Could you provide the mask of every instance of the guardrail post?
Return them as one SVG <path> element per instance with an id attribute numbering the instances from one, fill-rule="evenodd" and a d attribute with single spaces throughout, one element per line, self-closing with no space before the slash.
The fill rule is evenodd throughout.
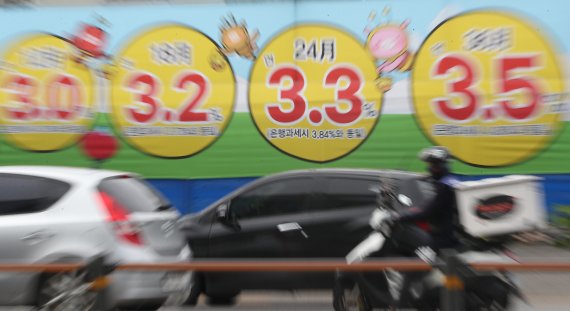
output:
<path id="1" fill-rule="evenodd" d="M 86 275 L 85 276 L 85 281 L 91 283 L 91 290 L 97 293 L 97 298 L 95 303 L 94 310 L 99 311 L 105 311 L 110 310 L 110 306 L 108 304 L 108 287 L 109 283 L 108 276 L 115 268 L 105 265 L 105 256 L 98 256 L 88 263 L 85 268 Z"/>
<path id="2" fill-rule="evenodd" d="M 464 292 L 464 283 L 461 274 L 461 270 L 465 267 L 465 263 L 460 260 L 455 250 L 442 250 L 441 257 L 443 264 L 441 267 L 442 271 L 445 275 L 445 280 L 444 287 L 441 294 L 441 311 L 465 311 Z"/>

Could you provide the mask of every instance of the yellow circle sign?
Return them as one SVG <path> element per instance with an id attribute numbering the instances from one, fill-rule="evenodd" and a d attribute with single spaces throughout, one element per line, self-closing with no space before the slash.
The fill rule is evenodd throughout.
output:
<path id="1" fill-rule="evenodd" d="M 560 129 L 563 85 L 563 78 L 554 48 L 547 39 L 536 27 L 512 15 L 495 12 L 471 12 L 447 20 L 431 33 L 418 52 L 413 66 L 412 87 L 416 118 L 424 133 L 434 144 L 446 146 L 461 161 L 477 166 L 494 167 L 512 165 L 528 159 L 547 146 Z"/>
<path id="2" fill-rule="evenodd" d="M 321 25 L 297 25 L 283 32 L 271 40 L 263 49 L 253 67 L 250 78 L 249 103 L 252 116 L 258 129 L 267 141 L 283 152 L 298 158 L 315 162 L 325 162 L 335 160 L 348 154 L 357 148 L 371 133 L 379 117 L 382 95 L 375 85 L 376 73 L 374 61 L 365 49 L 363 44 L 349 34 L 337 28 Z"/>
<path id="3" fill-rule="evenodd" d="M 194 29 L 179 25 L 167 25 L 151 29 L 137 36 L 117 55 L 118 69 L 112 80 L 111 98 L 113 122 L 127 142 L 139 150 L 150 155 L 167 158 L 177 158 L 191 156 L 205 149 L 217 139 L 224 130 L 232 115 L 235 93 L 235 81 L 232 68 L 218 46 L 209 37 Z"/>
<path id="4" fill-rule="evenodd" d="M 95 85 L 93 76 L 87 68 L 73 61 L 74 47 L 63 39 L 47 34 L 38 34 L 29 36 L 11 46 L 3 53 L 0 65 L 0 113 L 3 132 L 7 141 L 21 149 L 40 152 L 56 151 L 70 146 L 79 140 L 93 122 Z"/>

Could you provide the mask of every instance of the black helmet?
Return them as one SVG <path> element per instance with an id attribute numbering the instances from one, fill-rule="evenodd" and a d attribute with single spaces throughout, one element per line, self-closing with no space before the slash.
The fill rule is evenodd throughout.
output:
<path id="1" fill-rule="evenodd" d="M 440 146 L 434 146 L 436 147 L 431 147 L 423 149 L 419 154 L 420 159 L 425 162 L 436 163 L 446 164 L 451 159 L 451 155 L 447 148 Z"/>

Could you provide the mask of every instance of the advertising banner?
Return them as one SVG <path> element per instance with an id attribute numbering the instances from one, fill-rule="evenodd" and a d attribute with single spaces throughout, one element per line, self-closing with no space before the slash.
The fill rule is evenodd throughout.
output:
<path id="1" fill-rule="evenodd" d="M 545 174 L 570 172 L 570 134 L 565 129 L 567 114 L 568 28 L 565 13 L 569 5 L 562 1 L 523 2 L 511 0 L 491 1 L 269 1 L 204 4 L 167 4 L 0 8 L 0 101 L 0 163 L 92 166 L 97 161 L 102 167 L 137 172 L 149 178 L 207 178 L 259 176 L 285 170 L 321 167 L 354 167 L 423 170 L 423 164 L 415 158 L 418 151 L 430 145 L 447 146 L 456 158 L 455 171 L 469 175 L 498 174 Z"/>

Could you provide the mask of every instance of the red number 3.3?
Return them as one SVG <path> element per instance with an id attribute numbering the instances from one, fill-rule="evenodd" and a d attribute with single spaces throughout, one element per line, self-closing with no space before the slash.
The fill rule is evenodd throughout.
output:
<path id="1" fill-rule="evenodd" d="M 268 82 L 268 86 L 279 88 L 279 93 L 278 98 L 279 102 L 287 101 L 291 103 L 292 108 L 286 110 L 282 104 L 270 104 L 266 106 L 266 111 L 269 117 L 274 121 L 278 123 L 289 125 L 295 124 L 303 119 L 308 109 L 308 102 L 306 98 L 303 94 L 306 84 L 306 79 L 301 70 L 293 66 L 284 66 L 274 71 L 269 75 Z M 325 105 L 324 111 L 328 117 L 330 121 L 342 125 L 349 124 L 359 119 L 362 113 L 363 100 L 358 94 L 362 86 L 362 80 L 359 74 L 352 68 L 344 66 L 339 66 L 329 71 L 324 78 L 324 87 L 336 87 L 335 101 L 344 101 L 350 104 L 350 110 L 343 112 L 338 109 L 338 103 Z M 347 87 L 340 89 L 338 84 L 343 78 L 348 81 Z M 288 89 L 283 88 L 283 79 L 287 79 L 291 81 L 291 85 Z"/>

